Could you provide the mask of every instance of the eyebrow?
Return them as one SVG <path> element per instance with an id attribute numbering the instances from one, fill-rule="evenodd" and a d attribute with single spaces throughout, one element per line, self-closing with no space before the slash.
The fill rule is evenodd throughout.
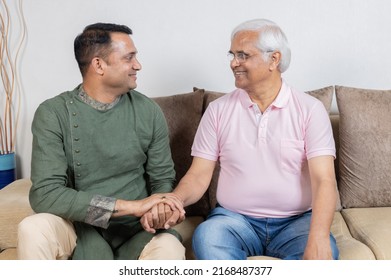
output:
<path id="1" fill-rule="evenodd" d="M 127 57 L 136 55 L 138 52 L 139 51 L 134 51 L 127 53 L 123 55 L 123 57 Z"/>
<path id="2" fill-rule="evenodd" d="M 242 50 L 239 51 L 235 52 L 238 53 L 240 53 L 248 55 L 249 54 Z M 231 50 L 230 50 L 227 52 L 233 54 L 235 53 Z"/>

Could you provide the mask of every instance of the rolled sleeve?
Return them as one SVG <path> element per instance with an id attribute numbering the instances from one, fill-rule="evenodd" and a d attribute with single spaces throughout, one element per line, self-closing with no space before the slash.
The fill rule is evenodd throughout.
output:
<path id="1" fill-rule="evenodd" d="M 94 195 L 90 205 L 87 210 L 87 214 L 85 219 L 85 223 L 95 226 L 103 228 L 108 228 L 110 219 L 114 210 L 116 200 L 115 198 L 107 197 L 99 195 Z"/>

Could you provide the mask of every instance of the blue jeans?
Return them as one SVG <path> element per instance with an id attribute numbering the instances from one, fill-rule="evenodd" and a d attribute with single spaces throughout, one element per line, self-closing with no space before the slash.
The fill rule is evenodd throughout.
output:
<path id="1" fill-rule="evenodd" d="M 205 221 L 198 226 L 195 231 L 193 237 L 193 250 L 197 259 L 230 260 L 243 260 L 250 256 L 264 255 L 284 259 L 302 259 L 307 242 L 312 211 L 308 211 L 300 215 L 286 218 L 254 218 L 242 215 L 228 210 L 222 207 L 215 207 L 211 212 Z M 339 252 L 334 238 L 330 233 L 330 241 L 333 258 L 338 259 Z"/>

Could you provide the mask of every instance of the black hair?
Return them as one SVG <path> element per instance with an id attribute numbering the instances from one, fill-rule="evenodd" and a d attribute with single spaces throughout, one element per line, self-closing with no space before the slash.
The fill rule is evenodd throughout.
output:
<path id="1" fill-rule="evenodd" d="M 105 58 L 109 53 L 111 49 L 111 38 L 110 34 L 113 32 L 118 32 L 127 34 L 132 36 L 132 30 L 128 27 L 124 25 L 120 25 L 111 23 L 98 23 L 92 24 L 85 27 L 82 33 L 77 36 L 74 41 L 74 49 L 75 57 L 82 75 L 83 77 L 93 57 L 98 56 Z"/>

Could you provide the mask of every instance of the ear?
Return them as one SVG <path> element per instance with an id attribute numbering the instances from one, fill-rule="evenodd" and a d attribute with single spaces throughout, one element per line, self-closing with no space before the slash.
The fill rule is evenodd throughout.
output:
<path id="1" fill-rule="evenodd" d="M 98 74 L 99 75 L 103 75 L 106 67 L 106 63 L 102 58 L 98 57 L 94 57 L 91 62 L 91 67 L 93 68 L 94 72 Z"/>
<path id="2" fill-rule="evenodd" d="M 280 64 L 281 57 L 281 53 L 278 51 L 274 51 L 276 52 L 273 52 L 270 59 L 270 63 L 269 70 L 272 71 L 278 69 L 278 65 Z"/>

